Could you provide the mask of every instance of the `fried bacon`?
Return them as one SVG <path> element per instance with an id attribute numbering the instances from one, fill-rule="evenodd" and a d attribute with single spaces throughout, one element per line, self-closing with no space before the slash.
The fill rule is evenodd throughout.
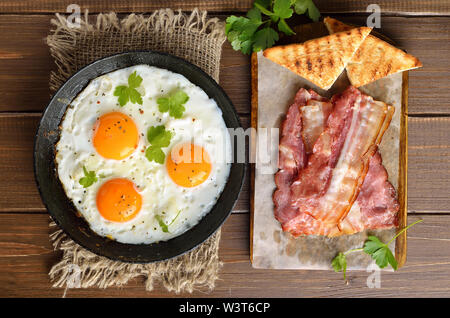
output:
<path id="1" fill-rule="evenodd" d="M 381 157 L 377 151 L 377 146 L 390 122 L 394 108 L 375 100 L 350 86 L 345 92 L 333 98 L 331 103 L 311 91 L 307 93 L 313 98 L 302 100 L 304 105 L 300 107 L 300 129 L 304 145 L 297 144 L 297 148 L 306 153 L 309 157 L 306 162 L 291 171 L 289 182 L 276 177 L 277 190 L 274 194 L 275 214 L 284 229 L 295 236 L 314 234 L 333 236 L 355 233 L 367 229 L 394 227 L 397 223 L 398 202 L 395 198 L 395 190 L 387 180 L 387 173 L 381 162 Z M 277 174 L 284 170 L 284 161 L 280 160 L 280 170 Z M 286 137 L 283 130 L 280 145 Z M 283 196 L 275 195 L 282 189 Z M 288 125 L 288 116 L 282 126 Z M 300 90 L 301 94 L 305 95 L 305 90 Z M 280 150 L 280 159 L 284 156 Z"/>
<path id="2" fill-rule="evenodd" d="M 302 120 L 300 111 L 300 107 L 305 105 L 312 97 L 310 93 L 304 89 L 300 89 L 296 95 L 293 103 L 289 108 L 287 112 L 286 118 L 282 124 L 281 129 L 279 152 L 279 170 L 275 175 L 275 181 L 277 188 L 273 195 L 273 200 L 275 208 L 275 216 L 279 222 L 284 223 L 291 219 L 297 215 L 297 209 L 290 204 L 290 186 L 293 180 L 297 175 L 299 170 L 304 168 L 307 162 L 306 152 L 302 137 Z"/>

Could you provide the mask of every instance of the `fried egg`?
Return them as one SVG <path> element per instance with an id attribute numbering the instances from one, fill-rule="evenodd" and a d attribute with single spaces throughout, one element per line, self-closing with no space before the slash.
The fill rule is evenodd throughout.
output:
<path id="1" fill-rule="evenodd" d="M 92 80 L 87 86 L 70 104 L 60 125 L 60 139 L 56 147 L 56 164 L 58 176 L 69 199 L 94 232 L 123 243 L 144 244 L 167 240 L 180 235 L 197 224 L 214 206 L 225 186 L 230 171 L 231 145 L 230 137 L 219 107 L 204 91 L 179 74 L 146 65 L 138 65 L 115 71 Z M 151 145 L 147 136 L 149 127 L 162 126 L 171 133 L 170 145 L 160 148 L 164 155 L 164 163 L 159 163 L 148 159 L 145 152 Z M 180 118 L 175 118 L 168 112 L 161 112 L 157 100 L 177 90 L 183 91 L 189 98 L 184 105 L 185 110 Z M 122 107 L 114 92 L 118 86 L 127 85 L 129 77 L 134 72 L 143 79 L 136 89 L 142 98 L 142 104 L 129 101 Z"/>

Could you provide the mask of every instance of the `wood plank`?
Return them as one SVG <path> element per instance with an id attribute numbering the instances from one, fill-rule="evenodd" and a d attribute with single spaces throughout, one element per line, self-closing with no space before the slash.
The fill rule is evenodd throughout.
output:
<path id="1" fill-rule="evenodd" d="M 0 112 L 11 111 L 40 111 L 44 109 L 49 100 L 48 80 L 50 71 L 54 66 L 44 39 L 49 32 L 51 15 L 0 15 L 0 40 L 3 44 L 0 54 Z M 447 57 L 450 46 L 450 17 L 417 18 L 411 19 L 399 17 L 383 17 L 381 31 L 395 41 L 401 47 L 421 59 L 425 66 L 420 69 L 410 72 L 410 89 L 409 114 L 425 113 L 442 114 L 450 114 L 450 86 L 448 79 L 450 75 L 450 61 Z M 227 41 L 223 48 L 220 76 L 220 83 L 232 100 L 239 113 L 250 114 L 250 61 L 249 57 L 233 50 Z M 344 21 L 364 25 L 365 17 L 358 17 L 334 16 Z"/>
<path id="2" fill-rule="evenodd" d="M 424 213 L 433 212 L 450 212 L 450 197 L 448 191 L 450 187 L 450 117 L 425 118 L 419 117 L 417 118 L 409 118 L 409 127 L 408 200 L 408 211 Z M 34 136 L 41 114 L 0 114 L 0 164 L 0 175 L 10 182 L 0 182 L 0 212 L 8 212 L 13 211 L 44 212 L 45 208 L 41 202 L 34 180 L 33 167 L 33 150 Z M 240 197 L 233 211 L 247 213 L 249 209 L 249 170 Z M 248 128 L 250 123 L 250 116 L 241 116 L 241 122 L 244 128 Z"/>
<path id="3" fill-rule="evenodd" d="M 195 8 L 217 12 L 225 12 L 234 11 L 238 12 L 247 11 L 252 5 L 253 0 L 172 0 L 168 1 L 162 0 L 154 0 L 150 1 L 144 0 L 129 1 L 115 0 L 79 0 L 74 2 L 73 0 L 11 0 L 9 1 L 2 1 L 0 5 L 0 12 L 7 13 L 63 13 L 67 12 L 67 7 L 71 4 L 75 3 L 80 6 L 82 11 L 87 10 L 93 13 L 114 11 L 118 13 L 141 12 L 147 12 L 163 8 L 167 8 L 187 10 L 192 10 Z"/>
<path id="4" fill-rule="evenodd" d="M 0 40 L 3 44 L 0 50 L 0 94 L 3 98 L 0 102 L 0 111 L 42 111 L 48 103 L 50 98 L 50 92 L 48 86 L 50 70 L 56 69 L 45 41 L 51 27 L 50 22 L 52 15 L 30 15 L 26 16 L 16 15 L 0 15 Z M 220 76 L 220 83 L 232 100 L 237 110 L 242 113 L 249 113 L 249 87 L 250 83 L 249 64 L 247 56 L 233 50 L 227 41 L 223 48 Z"/>
<path id="5" fill-rule="evenodd" d="M 448 211 L 450 206 L 450 118 L 410 118 L 408 122 L 409 133 L 408 140 L 409 145 L 408 150 L 408 202 L 410 211 L 431 212 Z"/>
<path id="6" fill-rule="evenodd" d="M 0 102 L 0 111 L 25 111 L 40 110 L 44 109 L 49 100 L 50 94 L 48 85 L 50 72 L 53 66 L 53 62 L 50 56 L 48 48 L 44 40 L 50 28 L 50 16 L 6 16 L 0 16 L 0 40 L 2 44 L 0 50 L 0 89 L 0 93 L 3 98 L 3 102 Z"/>
<path id="7" fill-rule="evenodd" d="M 226 12 L 230 11 L 241 12 L 246 11 L 252 7 L 253 0 L 173 0 L 169 1 L 159 0 L 145 1 L 147 0 L 138 0 L 129 2 L 118 0 L 105 0 L 101 1 L 89 0 L 79 0 L 76 2 L 83 10 L 87 9 L 91 12 L 103 12 L 107 11 L 126 12 L 146 12 L 161 8 L 168 7 L 175 9 L 191 10 L 196 8 L 217 12 Z M 419 1 L 411 0 L 402 0 L 398 1 L 384 0 L 378 0 L 377 3 L 381 8 L 383 13 L 390 14 L 422 14 L 450 14 L 450 5 L 448 1 L 436 0 L 423 0 Z M 34 13 L 65 12 L 68 5 L 74 3 L 72 0 L 11 0 L 0 3 L 0 12 L 7 13 Z M 323 14 L 331 12 L 335 13 L 366 12 L 368 5 L 374 2 L 370 0 L 313 0 Z"/>
<path id="8" fill-rule="evenodd" d="M 0 117 L 0 163 L 0 175 L 4 177 L 9 182 L 4 182 L 0 194 L 0 210 L 13 211 L 17 210 L 26 211 L 41 211 L 45 209 L 42 203 L 34 180 L 33 163 L 33 156 L 34 138 L 37 128 L 40 115 L 8 115 L 2 114 Z"/>
<path id="9" fill-rule="evenodd" d="M 314 0 L 314 2 L 323 13 L 344 13 L 363 12 L 367 12 L 367 7 L 371 4 L 375 3 L 379 5 L 383 14 L 396 14 L 415 15 L 438 14 L 444 15 L 450 13 L 450 4 L 448 1 L 436 0 L 398 0 L 394 1 L 384 0 L 373 2 L 375 1 L 369 0 Z"/>
<path id="10" fill-rule="evenodd" d="M 450 215 L 414 215 L 410 217 L 410 222 L 423 218 L 423 222 L 412 228 L 408 233 L 408 260 L 405 266 L 397 272 L 381 272 L 381 288 L 367 288 L 367 280 L 370 273 L 364 271 L 348 273 L 349 285 L 344 284 L 341 275 L 330 271 L 280 270 L 257 270 L 252 268 L 249 261 L 248 233 L 249 229 L 248 214 L 233 214 L 225 223 L 222 229 L 222 237 L 220 245 L 220 258 L 224 263 L 215 290 L 211 292 L 204 290 L 188 294 L 176 294 L 166 292 L 158 283 L 153 292 L 145 292 L 142 279 L 137 279 L 120 288 L 96 289 L 97 288 L 67 290 L 66 297 L 247 297 L 339 297 L 373 297 L 377 296 L 388 297 L 450 297 L 450 265 L 448 258 L 450 251 L 450 235 L 448 231 L 450 224 Z M 47 275 L 49 269 L 59 258 L 59 254 L 52 251 L 48 238 L 48 216 L 43 214 L 28 215 L 12 214 L 0 214 L 0 241 L 2 246 L 0 254 L 0 297 L 61 297 L 64 293 L 64 288 L 52 288 Z"/>

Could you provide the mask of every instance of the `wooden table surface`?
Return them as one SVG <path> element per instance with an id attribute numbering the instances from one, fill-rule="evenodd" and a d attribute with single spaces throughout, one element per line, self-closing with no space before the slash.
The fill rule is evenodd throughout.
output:
<path id="1" fill-rule="evenodd" d="M 395 41 L 397 45 L 418 57 L 424 64 L 423 68 L 410 72 L 409 107 L 409 136 L 408 203 L 409 223 L 421 218 L 425 221 L 408 231 L 408 259 L 405 267 L 394 273 L 381 273 L 381 288 L 367 288 L 368 272 L 349 272 L 349 284 L 344 284 L 341 275 L 330 271 L 271 270 L 254 270 L 249 260 L 249 181 L 247 177 L 241 196 L 231 216 L 223 226 L 220 248 L 220 257 L 224 264 L 214 292 L 204 291 L 179 295 L 198 297 L 311 297 L 338 296 L 365 297 L 382 296 L 395 297 L 416 296 L 423 297 L 450 296 L 450 125 L 450 0 L 405 0 L 401 1 L 377 0 L 383 12 L 380 31 Z M 50 71 L 54 66 L 44 39 L 49 32 L 51 19 L 55 12 L 65 12 L 67 5 L 75 2 L 91 13 L 114 11 L 122 13 L 147 12 L 163 7 L 180 8 L 190 10 L 196 7 L 209 10 L 210 14 L 224 19 L 231 14 L 242 14 L 250 8 L 252 1 L 224 0 L 105 1 L 83 0 L 54 1 L 50 0 L 14 1 L 1 1 L 0 8 L 0 173 L 2 180 L 0 184 L 0 297 L 62 297 L 64 289 L 51 287 L 47 273 L 61 255 L 53 251 L 48 236 L 48 214 L 41 201 L 34 181 L 32 153 L 35 131 L 42 112 L 49 100 L 48 80 Z M 250 74 L 249 57 L 232 50 L 229 44 L 224 43 L 219 82 L 231 98 L 240 115 L 243 126 L 248 128 L 250 113 Z M 322 13 L 356 24 L 366 24 L 366 6 L 374 1 L 348 0 L 315 0 Z M 76 289 L 67 291 L 67 297 L 109 296 L 126 297 L 174 297 L 158 285 L 153 292 L 145 292 L 142 279 L 135 279 L 123 288 L 95 289 Z"/>

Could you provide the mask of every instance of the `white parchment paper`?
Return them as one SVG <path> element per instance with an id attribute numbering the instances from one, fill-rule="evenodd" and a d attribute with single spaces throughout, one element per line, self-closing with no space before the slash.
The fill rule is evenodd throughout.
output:
<path id="1" fill-rule="evenodd" d="M 269 174 L 257 161 L 255 176 L 253 232 L 253 256 L 252 263 L 255 268 L 290 269 L 332 269 L 331 262 L 338 252 L 361 247 L 368 235 L 376 235 L 385 242 L 392 238 L 396 229 L 372 231 L 366 231 L 352 235 L 347 235 L 334 238 L 329 238 L 322 236 L 306 236 L 295 238 L 288 233 L 283 232 L 279 223 L 274 216 L 274 210 L 272 195 L 275 189 L 274 174 L 276 170 Z M 292 103 L 296 92 L 302 87 L 313 89 L 322 96 L 330 97 L 334 94 L 342 91 L 350 84 L 344 71 L 337 81 L 329 91 L 322 90 L 296 74 L 281 66 L 267 59 L 259 51 L 258 56 L 258 117 L 257 129 L 264 128 L 279 128 L 288 108 Z M 389 180 L 397 190 L 398 180 L 400 123 L 402 92 L 402 73 L 397 73 L 360 88 L 360 90 L 376 99 L 387 103 L 395 107 L 395 113 L 389 128 L 384 135 L 380 148 L 384 164 L 389 174 Z M 352 253 L 347 256 L 348 270 L 366 270 L 372 263 L 371 257 L 363 253 Z M 279 149 L 275 148 L 271 150 L 272 158 L 276 158 Z M 394 251 L 394 242 L 390 247 Z"/>

